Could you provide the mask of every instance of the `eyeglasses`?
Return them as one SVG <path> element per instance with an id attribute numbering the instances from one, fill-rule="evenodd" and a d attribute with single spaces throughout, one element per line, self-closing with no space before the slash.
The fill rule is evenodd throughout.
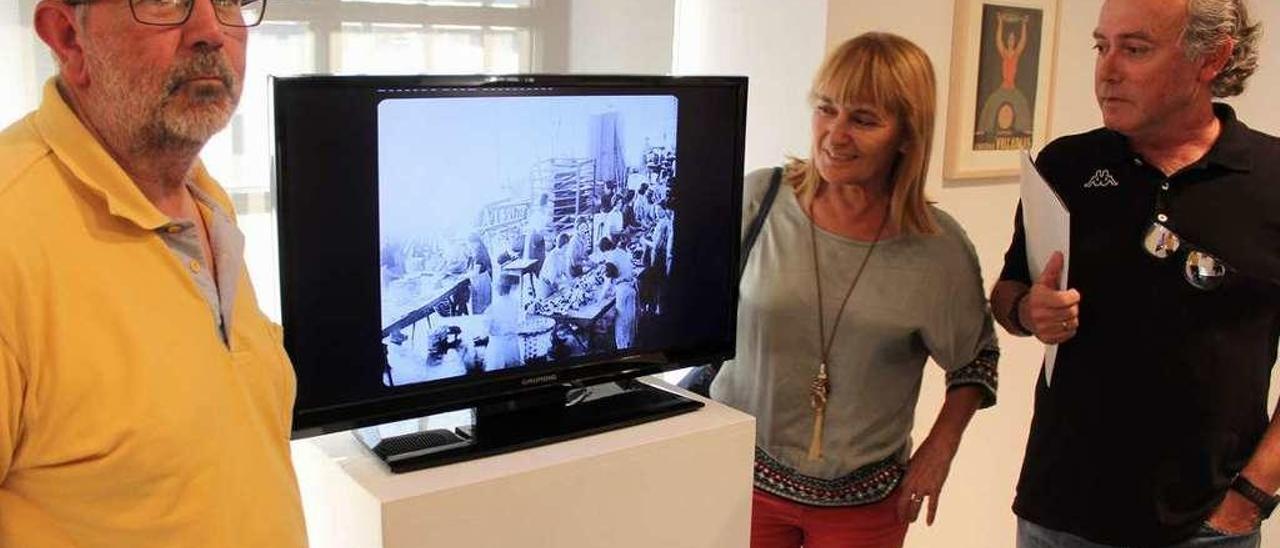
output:
<path id="1" fill-rule="evenodd" d="M 1161 213 L 1156 218 L 1146 232 L 1143 239 L 1144 250 L 1152 257 L 1163 260 L 1174 256 L 1185 250 L 1186 257 L 1183 268 L 1184 277 L 1189 284 L 1201 290 L 1213 290 L 1220 286 L 1231 268 L 1218 258 L 1186 241 L 1166 226 L 1169 217 Z"/>
<path id="2" fill-rule="evenodd" d="M 190 17 L 196 0 L 129 0 L 130 10 L 135 20 L 143 24 L 159 26 L 180 26 L 186 23 Z M 265 9 L 266 0 L 211 0 L 217 20 L 224 25 L 234 27 L 254 27 L 261 23 Z M 91 0 L 66 0 L 68 4 L 75 5 L 86 4 Z"/>

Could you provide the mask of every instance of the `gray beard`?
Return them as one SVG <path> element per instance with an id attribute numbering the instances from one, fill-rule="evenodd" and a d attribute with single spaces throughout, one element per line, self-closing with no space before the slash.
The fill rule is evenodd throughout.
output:
<path id="1" fill-rule="evenodd" d="M 110 51 L 101 51 L 85 58 L 96 89 L 93 93 L 101 126 L 99 131 L 125 149 L 135 153 L 161 151 L 198 151 L 215 134 L 226 126 L 238 101 L 238 79 L 225 60 L 215 52 L 198 52 L 195 57 L 176 63 L 168 73 L 151 73 L 143 75 L 140 81 L 132 80 L 119 68 L 134 61 L 124 59 Z M 215 82 L 183 83 L 198 74 L 215 74 L 220 76 L 222 85 Z"/>

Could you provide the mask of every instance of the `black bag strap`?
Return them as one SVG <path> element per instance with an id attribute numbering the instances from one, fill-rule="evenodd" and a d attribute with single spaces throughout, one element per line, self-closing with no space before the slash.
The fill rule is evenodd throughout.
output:
<path id="1" fill-rule="evenodd" d="M 765 221 L 781 186 L 783 167 L 774 167 L 767 190 L 760 205 L 760 207 L 748 228 L 741 245 L 739 279 L 745 270 L 750 253 L 763 227 Z"/>
<path id="2" fill-rule="evenodd" d="M 769 186 L 741 244 L 739 278 L 745 270 L 749 254 L 763 227 L 764 223 L 780 189 L 783 171 L 783 167 L 775 167 L 771 175 Z M 721 368 L 724 362 L 716 361 L 693 368 L 677 385 L 703 397 L 709 397 L 710 384 Z"/>

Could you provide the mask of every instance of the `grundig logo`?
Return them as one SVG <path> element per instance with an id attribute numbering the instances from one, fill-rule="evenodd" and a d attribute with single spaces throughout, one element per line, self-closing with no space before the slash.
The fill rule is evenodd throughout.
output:
<path id="1" fill-rule="evenodd" d="M 554 374 L 548 374 L 539 376 L 526 378 L 521 380 L 521 385 L 532 385 L 555 381 L 559 378 Z"/>

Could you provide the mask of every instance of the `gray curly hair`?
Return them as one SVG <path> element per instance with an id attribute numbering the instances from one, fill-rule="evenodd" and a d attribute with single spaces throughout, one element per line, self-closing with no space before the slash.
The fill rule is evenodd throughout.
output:
<path id="1" fill-rule="evenodd" d="M 1182 40 L 1184 50 L 1189 58 L 1194 59 L 1210 53 L 1228 39 L 1233 40 L 1235 44 L 1230 58 L 1210 85 L 1214 97 L 1231 97 L 1244 92 L 1246 81 L 1257 69 L 1259 57 L 1258 45 L 1261 34 L 1261 24 L 1251 20 L 1244 0 L 1188 0 L 1188 19 Z"/>

